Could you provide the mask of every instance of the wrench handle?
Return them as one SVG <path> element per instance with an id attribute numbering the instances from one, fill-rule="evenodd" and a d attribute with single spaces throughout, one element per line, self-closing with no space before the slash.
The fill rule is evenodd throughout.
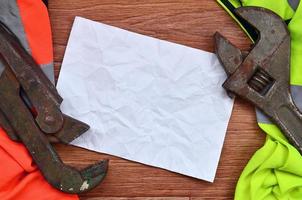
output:
<path id="1" fill-rule="evenodd" d="M 291 143 L 296 147 L 298 151 L 302 154 L 302 115 L 298 108 L 292 103 L 286 105 L 282 105 L 276 112 L 276 116 L 277 120 L 276 120 L 284 134 L 285 134 Z"/>

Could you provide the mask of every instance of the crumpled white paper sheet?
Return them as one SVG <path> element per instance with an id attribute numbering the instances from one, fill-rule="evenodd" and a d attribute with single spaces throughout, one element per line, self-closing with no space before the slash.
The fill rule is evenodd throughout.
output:
<path id="1" fill-rule="evenodd" d="M 226 77 L 225 73 L 214 54 L 184 46 L 138 34 L 82 18 L 76 17 L 70 36 L 57 87 L 64 100 L 61 107 L 63 112 L 85 122 L 90 125 L 91 129 L 73 142 L 74 145 L 95 151 L 113 155 L 208 181 L 213 183 L 234 101 L 228 97 L 221 86 Z"/>

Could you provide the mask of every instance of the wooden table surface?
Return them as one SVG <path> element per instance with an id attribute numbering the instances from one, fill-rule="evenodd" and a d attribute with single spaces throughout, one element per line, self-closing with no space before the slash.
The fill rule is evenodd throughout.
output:
<path id="1" fill-rule="evenodd" d="M 213 184 L 198 180 L 174 173 L 132 162 L 111 156 L 92 152 L 78 148 L 61 145 L 56 146 L 65 163 L 78 167 L 83 167 L 105 158 L 110 159 L 110 168 L 106 180 L 98 187 L 89 193 L 79 196 L 84 200 L 125 200 L 132 199 L 139 200 L 143 199 L 154 200 L 170 199 L 183 200 L 199 200 L 203 199 L 212 200 L 233 199 L 236 183 L 241 172 L 254 152 L 263 144 L 265 135 L 257 128 L 254 109 L 250 104 L 238 99 L 235 105 L 228 129 L 216 178 Z M 204 50 L 213 52 L 212 36 L 217 30 L 222 33 L 239 47 L 246 50 L 249 46 L 249 40 L 219 5 L 213 0 L 63 0 L 49 0 L 49 9 L 53 33 L 55 56 L 56 75 L 58 75 L 72 24 L 75 16 L 80 16 L 143 34 Z"/>

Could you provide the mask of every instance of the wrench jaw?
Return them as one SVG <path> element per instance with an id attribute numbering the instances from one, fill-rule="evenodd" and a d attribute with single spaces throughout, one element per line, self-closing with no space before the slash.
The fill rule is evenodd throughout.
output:
<path id="1" fill-rule="evenodd" d="M 284 41 L 285 39 L 291 37 L 287 27 L 286 23 L 274 12 L 264 8 L 258 7 L 242 7 L 235 10 L 235 11 L 239 17 L 240 17 L 253 27 L 258 33 L 258 39 L 255 43 L 254 47 L 249 53 L 257 57 L 258 61 L 263 60 L 261 59 L 266 59 L 272 55 L 279 47 Z"/>
<path id="2" fill-rule="evenodd" d="M 231 42 L 218 32 L 214 33 L 215 52 L 227 75 L 229 78 L 238 69 L 240 65 L 243 61 L 243 56 L 241 50 L 231 43 Z M 225 84 L 223 86 L 226 90 L 228 94 L 231 98 L 235 98 L 236 95 L 232 92 L 230 88 L 226 87 Z"/>
<path id="3" fill-rule="evenodd" d="M 269 46 L 282 43 L 284 38 L 289 36 L 290 34 L 287 28 L 287 26 L 285 22 L 281 19 L 279 15 L 270 10 L 261 7 L 247 6 L 245 7 L 241 7 L 236 9 L 235 12 L 244 20 L 253 27 L 258 33 L 259 38 L 256 42 L 257 46 L 260 46 L 257 43 L 262 43 Z M 265 48 L 265 46 L 261 46 L 261 48 Z M 264 50 L 269 49 L 267 50 L 272 50 L 267 48 L 266 49 L 262 49 Z M 262 41 L 260 42 L 260 40 L 264 40 Z M 266 53 L 268 52 L 263 52 Z"/>
<path id="4" fill-rule="evenodd" d="M 93 189 L 94 188 L 99 185 L 99 183 L 103 181 L 103 180 L 107 174 L 108 168 L 108 160 L 104 160 L 96 164 L 81 171 L 81 175 L 85 181 L 83 183 L 80 188 L 80 193 L 83 193 L 87 191 L 87 186 L 89 186 L 89 190 Z"/>
<path id="5" fill-rule="evenodd" d="M 65 193 L 74 194 L 79 194 L 84 193 L 93 189 L 99 185 L 103 180 L 105 177 L 107 173 L 108 167 L 108 160 L 104 160 L 100 162 L 79 171 L 71 167 L 64 165 L 62 165 L 62 167 L 58 173 L 57 172 L 57 177 L 53 176 L 53 174 L 44 174 L 45 177 L 49 176 L 47 180 L 57 189 Z"/>
<path id="6" fill-rule="evenodd" d="M 228 40 L 222 35 L 218 32 L 216 32 L 214 36 L 215 46 L 215 52 L 218 57 L 219 61 L 223 64 L 223 66 L 228 76 L 232 75 L 237 69 L 239 67 L 243 60 L 243 56 L 241 50 L 239 49 Z"/>
<path id="7" fill-rule="evenodd" d="M 63 115 L 64 121 L 63 126 L 60 130 L 53 135 L 58 141 L 59 142 L 61 142 L 65 144 L 68 144 L 77 138 L 84 133 L 89 130 L 90 126 L 86 124 L 71 117 L 64 114 Z M 48 135 L 47 135 L 48 137 L 50 136 Z"/>

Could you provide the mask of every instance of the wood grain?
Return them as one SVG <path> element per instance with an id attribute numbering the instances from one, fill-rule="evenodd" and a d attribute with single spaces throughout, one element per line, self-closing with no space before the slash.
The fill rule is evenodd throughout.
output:
<path id="1" fill-rule="evenodd" d="M 104 158 L 110 159 L 110 167 L 108 175 L 103 183 L 91 192 L 79 196 L 83 200 L 128 200 L 132 199 L 137 200 L 145 199 L 150 200 L 190 200 L 212 200 L 233 199 L 236 183 L 241 172 L 254 152 L 263 144 L 265 135 L 259 129 L 256 124 L 254 108 L 246 102 L 237 99 L 235 105 L 228 130 L 215 182 L 212 184 L 170 172 L 121 159 L 111 156 L 92 152 L 78 148 L 61 145 L 56 146 L 64 161 L 68 164 L 78 167 L 83 167 Z M 248 39 L 238 27 L 218 4 L 213 0 L 93 0 L 50 0 L 49 5 L 50 16 L 52 25 L 54 43 L 56 75 L 58 76 L 71 27 L 75 16 L 80 16 L 136 32 L 162 39 L 213 52 L 212 35 L 217 31 L 222 33 L 240 48 L 247 49 L 250 45 Z"/>

